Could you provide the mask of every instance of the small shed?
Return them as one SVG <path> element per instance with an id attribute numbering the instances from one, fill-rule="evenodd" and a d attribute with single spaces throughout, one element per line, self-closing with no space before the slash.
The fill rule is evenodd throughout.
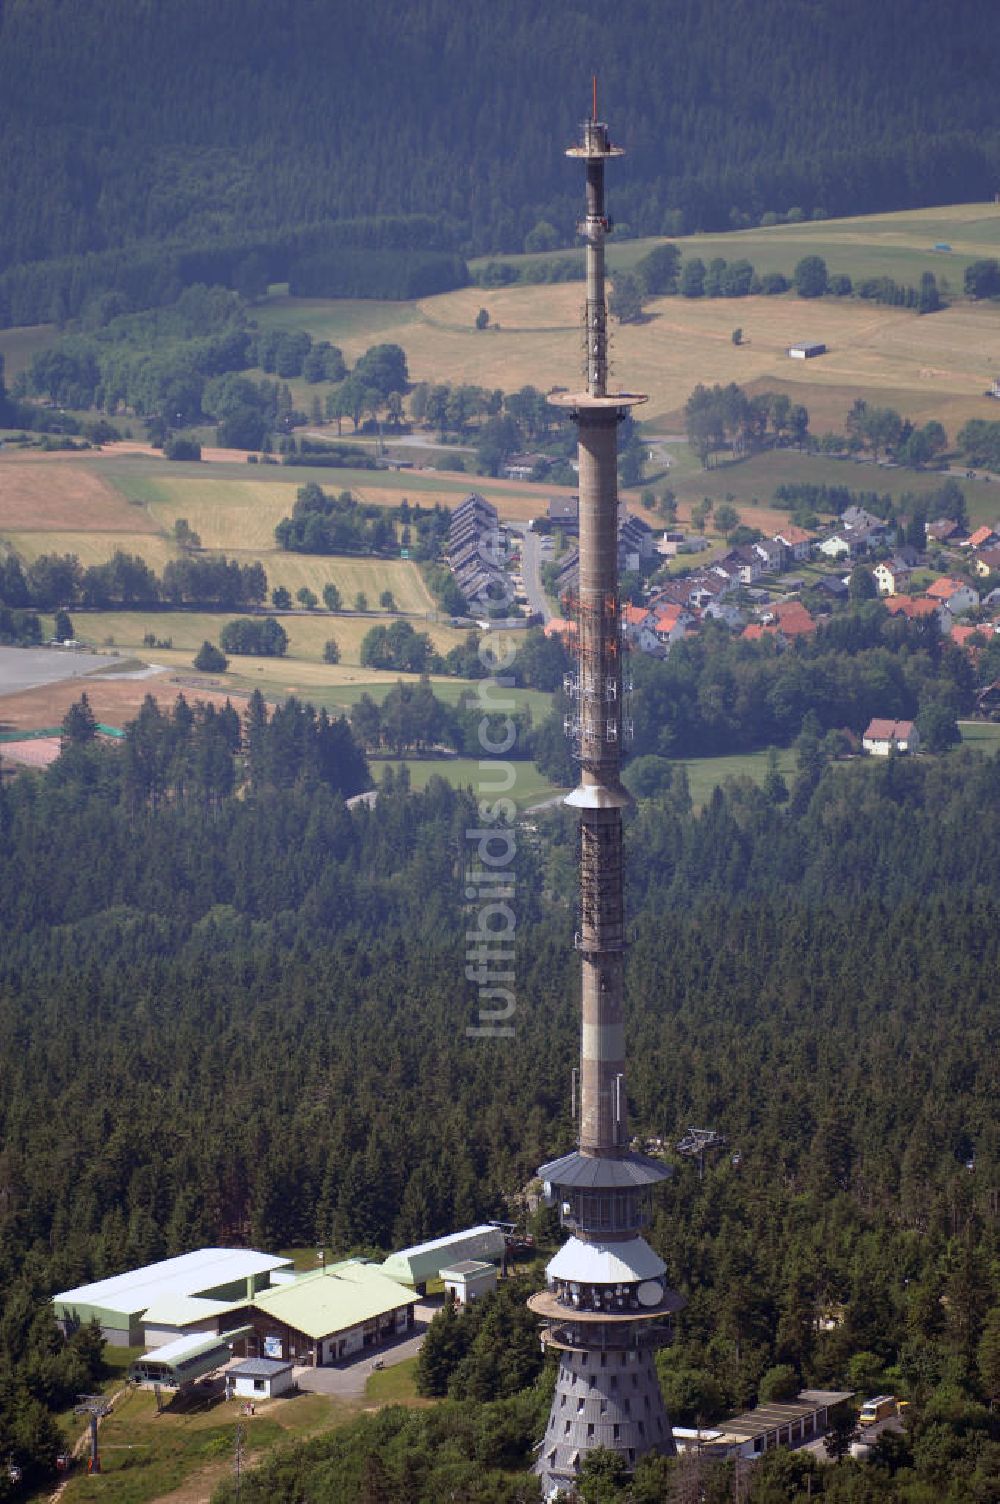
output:
<path id="1" fill-rule="evenodd" d="M 790 358 L 803 359 L 813 358 L 821 355 L 827 351 L 826 343 L 815 341 L 801 341 L 789 347 L 787 353 Z"/>
<path id="2" fill-rule="evenodd" d="M 446 1294 L 451 1295 L 458 1306 L 464 1307 L 496 1288 L 498 1272 L 495 1264 L 487 1262 L 474 1260 L 462 1260 L 442 1269 L 440 1275 Z"/>
<path id="3" fill-rule="evenodd" d="M 254 1358 L 246 1360 L 227 1370 L 225 1377 L 227 1400 L 237 1396 L 252 1399 L 270 1399 L 295 1388 L 293 1365 L 289 1362 L 265 1358 Z"/>

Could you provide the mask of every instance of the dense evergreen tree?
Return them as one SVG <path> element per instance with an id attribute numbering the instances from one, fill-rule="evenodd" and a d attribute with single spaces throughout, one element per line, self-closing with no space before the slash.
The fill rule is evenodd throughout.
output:
<path id="1" fill-rule="evenodd" d="M 617 135 L 629 148 L 616 192 L 617 214 L 640 234 L 729 228 L 734 224 L 990 197 L 997 180 L 998 141 L 989 82 L 998 51 L 997 19 L 976 0 L 956 0 L 943 46 L 938 12 L 927 0 L 889 0 L 878 8 L 823 0 L 804 9 L 788 0 L 733 9 L 725 1 L 616 15 L 588 0 L 568 19 L 558 11 L 529 15 L 513 0 L 446 11 L 421 7 L 403 33 L 383 3 L 352 17 L 353 46 L 343 49 L 343 9 L 303 0 L 291 22 L 257 0 L 230 14 L 211 14 L 184 0 L 165 19 L 113 0 L 61 17 L 17 0 L 4 7 L 0 75 L 0 126 L 9 145 L 0 176 L 0 300 L 20 323 L 24 301 L 48 295 L 47 316 L 59 317 L 94 263 L 129 249 L 134 267 L 112 273 L 103 288 L 220 280 L 255 299 L 269 280 L 353 279 L 403 277 L 443 252 L 538 249 L 569 239 L 573 194 L 559 150 L 583 107 L 579 80 L 600 56 L 603 100 Z M 335 127 L 317 120 L 313 101 L 326 93 L 339 101 Z M 30 262 L 76 257 L 71 273 L 51 265 L 30 285 Z M 496 74 L 497 41 L 519 64 L 513 79 Z M 420 120 L 421 152 L 398 149 Z M 108 91 L 108 76 L 130 78 L 129 90 Z M 513 140 L 505 125 L 512 117 L 523 124 Z"/>

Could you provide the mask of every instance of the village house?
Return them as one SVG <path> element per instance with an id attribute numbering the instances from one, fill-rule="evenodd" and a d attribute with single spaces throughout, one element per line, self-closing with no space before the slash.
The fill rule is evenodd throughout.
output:
<path id="1" fill-rule="evenodd" d="M 671 603 L 661 603 L 651 610 L 652 628 L 657 643 L 662 647 L 666 647 L 684 637 L 695 622 L 693 616 L 681 606 Z"/>
<path id="2" fill-rule="evenodd" d="M 766 572 L 766 563 L 758 550 L 753 545 L 739 545 L 733 552 L 733 557 L 739 565 L 739 575 L 741 583 L 748 585 L 757 581 Z"/>
<path id="3" fill-rule="evenodd" d="M 979 594 L 971 586 L 956 578 L 943 576 L 933 582 L 928 588 L 926 594 L 928 598 L 946 607 L 953 616 L 972 609 L 979 604 Z"/>
<path id="4" fill-rule="evenodd" d="M 785 637 L 807 636 L 816 632 L 816 623 L 807 608 L 798 600 L 777 602 L 771 609 L 772 616 L 778 623 Z"/>
<path id="5" fill-rule="evenodd" d="M 817 551 L 825 557 L 831 559 L 850 558 L 854 557 L 867 550 L 867 539 L 857 535 L 852 535 L 846 530 L 841 530 L 820 541 L 817 546 Z"/>
<path id="6" fill-rule="evenodd" d="M 984 524 L 962 541 L 961 546 L 977 550 L 990 547 L 1000 541 L 995 529 Z"/>
<path id="7" fill-rule="evenodd" d="M 536 471 L 541 467 L 547 467 L 551 462 L 547 456 L 539 453 L 524 453 L 512 455 L 503 467 L 503 473 L 506 479 L 525 481 L 531 480 Z"/>
<path id="8" fill-rule="evenodd" d="M 788 525 L 777 532 L 774 536 L 775 541 L 783 545 L 791 554 L 795 561 L 808 560 L 815 542 L 814 534 L 794 525 Z"/>
<path id="9" fill-rule="evenodd" d="M 994 574 L 1000 574 L 1000 546 L 989 546 L 978 549 L 973 562 L 975 571 L 980 577 L 986 578 Z"/>
<path id="10" fill-rule="evenodd" d="M 978 692 L 977 699 L 977 708 L 980 715 L 988 716 L 992 720 L 1000 719 L 1000 679 L 996 679 Z"/>
<path id="11" fill-rule="evenodd" d="M 553 528 L 559 529 L 566 534 L 577 535 L 579 530 L 579 496 L 549 498 L 547 505 L 547 519 Z"/>
<path id="12" fill-rule="evenodd" d="M 759 540 L 752 545 L 753 549 L 761 559 L 766 572 L 781 573 L 785 566 L 785 560 L 787 551 L 785 545 L 777 538 Z"/>
<path id="13" fill-rule="evenodd" d="M 934 618 L 938 620 L 942 634 L 949 632 L 952 625 L 952 615 L 946 604 L 924 597 L 914 597 L 899 595 L 885 599 L 885 606 L 892 616 L 901 615 L 912 621 Z"/>
<path id="14" fill-rule="evenodd" d="M 919 734 L 913 722 L 905 720 L 894 720 L 873 718 L 864 733 L 862 744 L 865 751 L 872 755 L 881 756 L 888 756 L 892 753 L 904 754 L 917 751 L 919 747 Z"/>
<path id="15" fill-rule="evenodd" d="M 655 540 L 651 528 L 644 520 L 631 513 L 626 513 L 619 521 L 618 535 L 619 571 L 627 573 L 638 573 L 643 563 L 653 556 Z"/>
<path id="16" fill-rule="evenodd" d="M 962 537 L 962 529 L 957 522 L 949 518 L 941 518 L 925 524 L 925 533 L 928 540 L 939 543 L 957 542 Z"/>
<path id="17" fill-rule="evenodd" d="M 735 586 L 736 580 L 709 570 L 687 582 L 690 586 L 686 603 L 697 609 L 702 610 L 712 601 L 723 595 Z"/>
<path id="18" fill-rule="evenodd" d="M 544 636 L 549 638 L 560 637 L 568 649 L 572 650 L 573 643 L 576 633 L 576 626 L 574 622 L 564 618 L 553 617 L 545 623 L 543 630 Z"/>
<path id="19" fill-rule="evenodd" d="M 847 579 L 832 575 L 824 575 L 814 582 L 812 589 L 819 594 L 827 596 L 833 601 L 846 601 L 849 596 L 849 583 Z"/>
<path id="20" fill-rule="evenodd" d="M 912 572 L 909 566 L 897 556 L 887 561 L 881 561 L 874 566 L 872 572 L 879 594 L 883 596 L 890 596 L 905 593 L 908 588 Z"/>
<path id="21" fill-rule="evenodd" d="M 722 621 L 730 628 L 736 630 L 743 627 L 745 618 L 743 613 L 737 605 L 722 598 L 718 598 L 707 603 L 702 612 L 702 618 Z"/>
<path id="22" fill-rule="evenodd" d="M 853 533 L 882 534 L 887 530 L 887 525 L 884 520 L 879 518 L 862 507 L 850 505 L 840 515 L 840 526 Z"/>
<path id="23" fill-rule="evenodd" d="M 992 627 L 988 625 L 981 626 L 970 624 L 954 624 L 950 633 L 950 639 L 955 645 L 968 651 L 973 658 L 977 655 L 980 645 L 985 643 L 992 634 Z"/>
<path id="24" fill-rule="evenodd" d="M 649 607 L 627 604 L 622 607 L 622 622 L 625 639 L 632 648 L 648 653 L 659 652 L 660 644 L 653 627 L 653 613 Z"/>

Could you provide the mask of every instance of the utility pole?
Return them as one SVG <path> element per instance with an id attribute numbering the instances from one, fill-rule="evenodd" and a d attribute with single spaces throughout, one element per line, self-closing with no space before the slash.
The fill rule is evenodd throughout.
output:
<path id="1" fill-rule="evenodd" d="M 238 1422 L 236 1428 L 234 1450 L 234 1466 L 235 1492 L 237 1504 L 241 1496 L 241 1482 L 245 1431 L 242 1423 Z"/>

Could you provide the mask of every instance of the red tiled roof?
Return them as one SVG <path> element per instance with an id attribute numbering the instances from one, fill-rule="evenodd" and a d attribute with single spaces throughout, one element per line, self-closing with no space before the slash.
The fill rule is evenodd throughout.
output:
<path id="1" fill-rule="evenodd" d="M 929 586 L 926 593 L 929 598 L 940 600 L 946 600 L 964 587 L 963 581 L 949 577 L 940 577 Z"/>
<path id="2" fill-rule="evenodd" d="M 967 646 L 970 639 L 978 633 L 985 637 L 989 636 L 990 628 L 982 628 L 975 625 L 957 624 L 952 627 L 950 634 L 951 640 L 961 647 Z"/>
<path id="3" fill-rule="evenodd" d="M 899 595 L 886 598 L 883 603 L 888 611 L 893 615 L 901 614 L 912 620 L 931 616 L 936 614 L 939 608 L 939 604 L 933 600 L 925 598 L 914 598 L 904 595 Z"/>
<path id="4" fill-rule="evenodd" d="M 782 632 L 788 635 L 802 635 L 815 631 L 817 625 L 806 608 L 800 601 L 789 601 L 776 604 L 771 608 L 772 614 L 780 625 Z"/>
<path id="5" fill-rule="evenodd" d="M 574 622 L 561 618 L 553 618 L 544 625 L 544 636 L 566 636 L 575 635 L 576 627 Z"/>
<path id="6" fill-rule="evenodd" d="M 970 546 L 977 548 L 988 542 L 994 535 L 993 529 L 984 525 L 971 534 L 967 541 Z"/>
<path id="7" fill-rule="evenodd" d="M 885 719 L 873 718 L 864 734 L 864 739 L 881 741 L 898 740 L 907 740 L 913 735 L 914 725 L 912 721 L 897 721 Z"/>
<path id="8" fill-rule="evenodd" d="M 641 626 L 646 620 L 650 613 L 648 607 L 641 607 L 630 604 L 626 604 L 623 608 L 623 617 L 626 624 L 633 626 Z"/>
<path id="9" fill-rule="evenodd" d="M 774 535 L 776 540 L 781 540 L 789 547 L 813 541 L 813 534 L 795 525 L 791 525 L 781 529 Z"/>

